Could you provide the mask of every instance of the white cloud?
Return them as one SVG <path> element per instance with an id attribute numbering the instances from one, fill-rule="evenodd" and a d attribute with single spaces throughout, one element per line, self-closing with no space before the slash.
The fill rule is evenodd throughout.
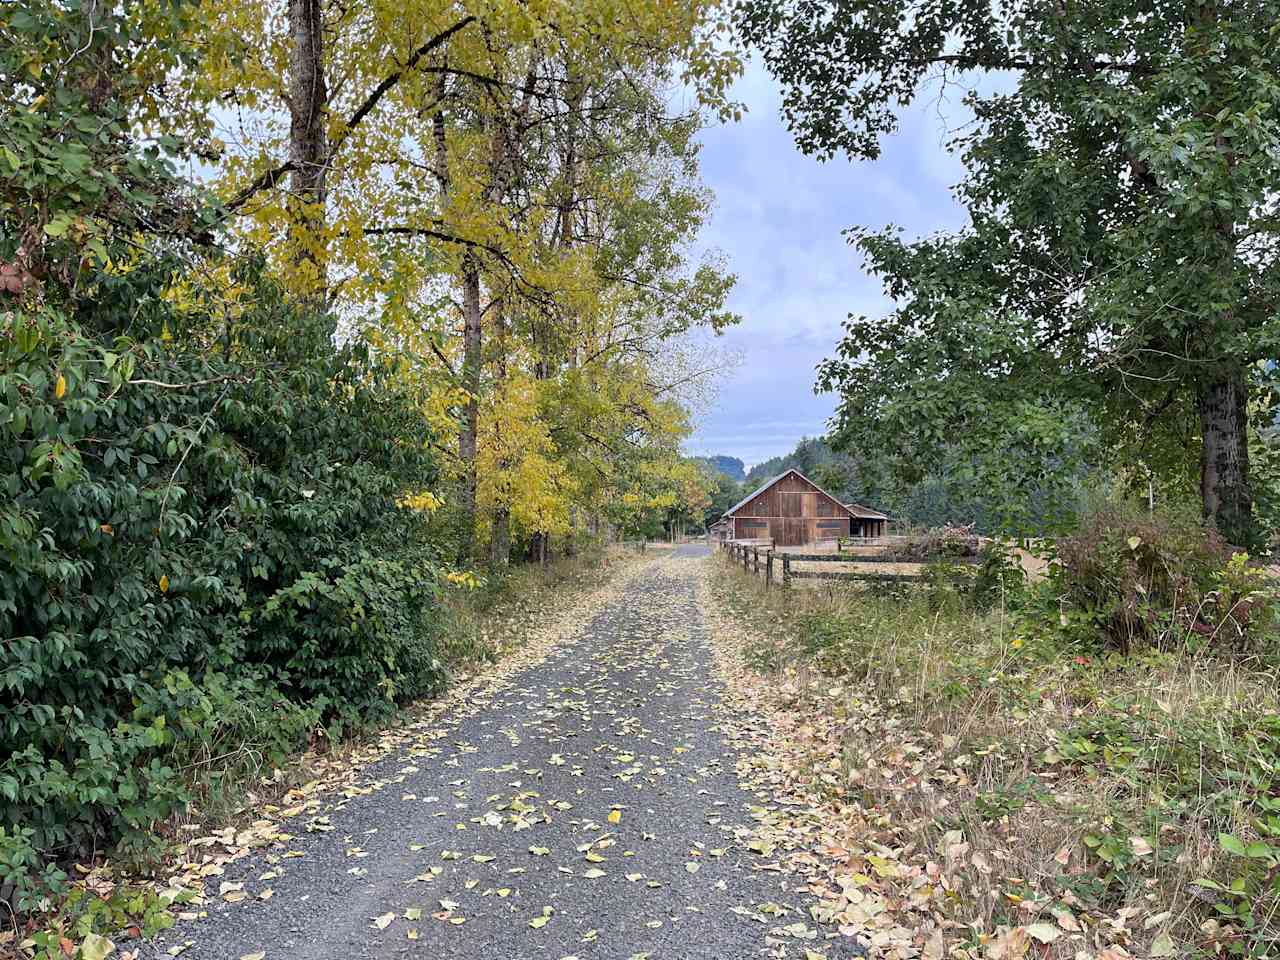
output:
<path id="1" fill-rule="evenodd" d="M 780 117 L 778 87 L 761 66 L 753 63 L 735 87 L 734 95 L 749 106 L 741 124 L 712 127 L 703 133 L 702 177 L 716 195 L 715 213 L 702 238 L 706 246 L 723 251 L 738 280 L 730 304 L 744 319 L 726 335 L 729 344 L 743 351 L 743 364 L 721 388 L 718 407 L 706 416 L 689 445 L 691 452 L 732 455 L 752 463 L 789 451 L 802 436 L 822 435 L 838 398 L 813 395 L 816 364 L 833 353 L 848 314 L 878 316 L 890 309 L 878 280 L 863 273 L 861 257 L 841 233 L 849 227 L 899 225 L 911 236 L 962 226 L 965 213 L 952 199 L 948 188 L 963 174 L 959 161 L 942 150 L 947 131 L 968 120 L 954 98 L 949 105 L 920 104 L 905 113 L 901 132 L 885 141 L 882 158 L 875 163 L 851 163 L 841 157 L 823 164 L 798 152 Z M 946 110 L 945 124 L 936 116 L 939 108 Z"/>

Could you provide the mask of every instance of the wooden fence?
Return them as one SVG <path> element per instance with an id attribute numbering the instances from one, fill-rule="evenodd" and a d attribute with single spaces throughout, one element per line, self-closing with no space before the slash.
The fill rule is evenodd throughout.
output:
<path id="1" fill-rule="evenodd" d="M 918 573 L 855 571 L 792 570 L 792 563 L 886 564 L 924 566 L 928 561 L 917 561 L 889 555 L 852 555 L 836 553 L 811 554 L 778 552 L 771 541 L 724 541 L 721 545 L 722 551 L 728 554 L 734 563 L 741 563 L 743 569 L 758 576 L 764 570 L 766 590 L 777 582 L 786 588 L 794 580 L 854 581 L 888 583 L 903 583 L 922 582 L 927 578 L 922 570 Z M 959 563 L 976 563 L 976 558 L 947 558 Z M 853 538 L 856 543 L 865 544 L 860 538 Z"/>

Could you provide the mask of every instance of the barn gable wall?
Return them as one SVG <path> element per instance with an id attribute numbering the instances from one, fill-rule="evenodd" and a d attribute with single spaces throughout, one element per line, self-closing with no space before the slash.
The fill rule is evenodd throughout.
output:
<path id="1" fill-rule="evenodd" d="M 734 512 L 735 517 L 838 518 L 847 518 L 851 516 L 847 508 L 821 491 L 810 482 L 790 472 Z"/>
<path id="2" fill-rule="evenodd" d="M 851 531 L 851 512 L 842 504 L 830 497 L 804 478 L 793 473 L 788 473 L 733 512 L 734 534 L 737 539 L 755 539 L 770 538 L 779 546 L 803 545 L 822 539 L 849 535 Z"/>

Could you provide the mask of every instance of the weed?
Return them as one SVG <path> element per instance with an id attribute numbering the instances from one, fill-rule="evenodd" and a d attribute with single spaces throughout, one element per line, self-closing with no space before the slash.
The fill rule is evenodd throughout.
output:
<path id="1" fill-rule="evenodd" d="M 1131 953 L 1164 952 L 1170 943 L 1195 944 L 1204 955 L 1271 956 L 1280 933 L 1280 672 L 1267 603 L 1240 609 L 1271 589 L 1243 559 L 1206 566 L 1195 621 L 1222 628 L 1213 642 L 1115 643 L 1113 614 L 1064 604 L 1060 578 L 1030 588 L 995 555 L 977 569 L 983 591 L 957 586 L 942 567 L 928 583 L 890 598 L 863 589 L 762 591 L 756 581 L 722 565 L 714 575 L 713 594 L 744 622 L 753 651 L 768 647 L 770 665 L 800 685 L 804 671 L 856 694 L 865 707 L 837 751 L 814 759 L 816 778 L 825 767 L 839 770 L 846 802 L 859 804 L 872 822 L 910 824 L 911 843 L 942 852 L 957 876 L 944 899 L 952 921 L 979 929 L 1026 923 L 1039 912 L 1055 911 L 1102 941 L 1123 944 Z M 1180 613 L 1162 625 L 1140 613 L 1141 630 L 1168 630 L 1192 621 Z M 842 713 L 849 703 L 839 697 L 796 706 Z M 1066 936 L 1044 956 L 1070 956 Z M 1228 635 L 1233 617 L 1245 631 Z M 1184 640 L 1208 635 L 1182 629 Z"/>

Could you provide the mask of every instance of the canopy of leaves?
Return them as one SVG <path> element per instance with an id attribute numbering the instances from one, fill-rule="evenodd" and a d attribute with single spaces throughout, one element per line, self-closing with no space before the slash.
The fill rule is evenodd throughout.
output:
<path id="1" fill-rule="evenodd" d="M 232 348 L 207 351 L 197 345 L 204 331 L 174 316 L 174 338 L 133 343 L 93 336 L 73 319 L 51 309 L 6 314 L 0 380 L 0 426 L 8 438 L 0 457 L 5 503 L 0 509 L 0 632 L 10 640 L 0 683 L 0 824 L 22 828 L 41 851 L 72 853 L 148 828 L 184 798 L 174 762 L 219 733 L 231 697 L 259 704 L 276 718 L 278 747 L 292 747 L 320 722 L 363 723 L 385 715 L 394 701 L 426 691 L 443 678 L 432 647 L 436 570 L 422 515 L 397 503 L 412 486 L 430 484 L 435 470 L 423 444 L 403 441 L 425 429 L 413 403 L 360 348 L 332 351 L 327 326 L 300 322 L 279 308 L 279 291 L 258 287 L 248 290 L 241 324 L 221 332 Z"/>
<path id="2" fill-rule="evenodd" d="M 1194 487 L 1206 399 L 1217 385 L 1254 380 L 1254 363 L 1277 353 L 1276 177 L 1280 172 L 1280 46 L 1275 3 L 1144 5 L 1095 0 L 1064 6 L 1040 2 L 979 3 L 745 0 L 738 8 L 743 29 L 785 86 L 785 113 L 801 147 L 824 156 L 876 157 L 883 137 L 897 130 L 897 109 L 932 84 L 970 86 L 964 100 L 975 121 L 952 141 L 968 171 L 955 193 L 968 211 L 971 225 L 956 235 L 906 241 L 894 230 L 850 233 L 896 306 L 887 318 L 852 317 L 837 355 L 821 369 L 820 386 L 842 394 L 836 437 L 847 447 L 881 453 L 916 477 L 936 461 L 943 445 L 962 443 L 982 478 L 1015 498 L 1104 453 L 1122 476 L 1144 483 L 1153 474 L 1188 497 Z M 1219 519 L 1247 540 L 1249 520 L 1225 513 Z M 1247 510 L 1246 477 L 1236 505 Z"/>

